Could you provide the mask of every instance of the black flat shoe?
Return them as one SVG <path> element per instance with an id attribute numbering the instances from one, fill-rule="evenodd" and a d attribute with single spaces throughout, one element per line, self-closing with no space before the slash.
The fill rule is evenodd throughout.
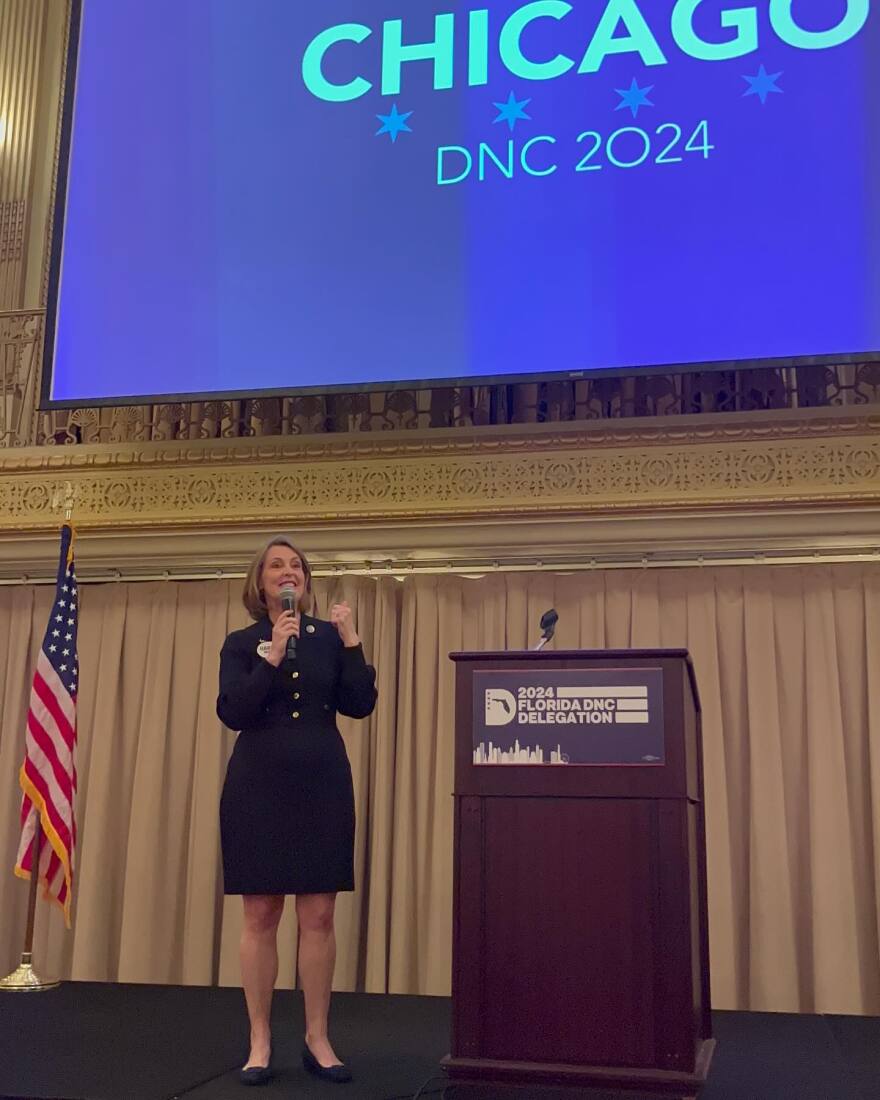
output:
<path id="1" fill-rule="evenodd" d="M 239 1080 L 241 1084 L 249 1086 L 258 1086 L 267 1084 L 273 1076 L 271 1066 L 271 1051 L 268 1065 L 264 1066 L 256 1066 L 245 1068 L 239 1070 Z"/>
<path id="2" fill-rule="evenodd" d="M 352 1080 L 351 1072 L 346 1065 L 336 1065 L 329 1067 L 322 1067 L 306 1044 L 302 1052 L 302 1061 L 305 1069 L 319 1078 L 335 1083 L 346 1083 Z"/>

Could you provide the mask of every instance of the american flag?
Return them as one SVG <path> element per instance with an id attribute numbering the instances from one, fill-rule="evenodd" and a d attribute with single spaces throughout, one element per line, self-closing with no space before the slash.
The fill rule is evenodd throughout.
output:
<path id="1" fill-rule="evenodd" d="M 78 680 L 77 635 L 78 602 L 73 553 L 74 536 L 72 527 L 65 523 L 61 531 L 61 544 L 55 598 L 34 674 L 27 718 L 25 759 L 19 775 L 23 794 L 21 813 L 21 835 L 15 870 L 20 877 L 30 878 L 32 869 L 32 842 L 39 814 L 44 837 L 39 860 L 39 879 L 44 888 L 44 896 L 55 900 L 63 909 L 66 923 L 69 928 L 76 832 L 74 813 L 76 785 L 75 757 L 77 684 Z"/>

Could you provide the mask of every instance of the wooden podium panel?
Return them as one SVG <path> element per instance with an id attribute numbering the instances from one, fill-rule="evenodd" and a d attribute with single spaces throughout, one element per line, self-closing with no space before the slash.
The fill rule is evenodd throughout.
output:
<path id="1" fill-rule="evenodd" d="M 457 719 L 452 1048 L 443 1065 L 454 1080 L 634 1088 L 680 1096 L 694 1096 L 705 1079 L 712 1053 L 705 904 L 704 836 L 698 702 L 687 657 L 681 651 L 544 653 L 457 654 Z M 623 680 L 623 670 L 651 670 L 663 708 L 663 760 L 650 764 L 474 764 L 486 746 L 475 749 L 475 697 L 479 706 L 483 684 L 502 681 L 473 676 L 493 668 L 506 673 L 533 669 L 538 661 L 545 672 L 576 667 L 587 684 L 591 668 L 606 670 L 603 682 Z M 605 734 L 611 745 L 628 730 L 611 727 Z"/>

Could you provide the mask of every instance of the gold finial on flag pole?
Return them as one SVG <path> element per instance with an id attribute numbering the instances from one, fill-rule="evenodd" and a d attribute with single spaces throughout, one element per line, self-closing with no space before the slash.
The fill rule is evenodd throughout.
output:
<path id="1" fill-rule="evenodd" d="M 70 521 L 72 516 L 73 508 L 75 501 L 75 493 L 71 482 L 67 480 L 64 484 L 64 501 L 63 499 L 65 521 Z"/>
<path id="2" fill-rule="evenodd" d="M 69 522 L 72 517 L 73 508 L 75 503 L 76 495 L 73 485 L 70 481 L 64 481 L 63 492 L 57 484 L 53 490 L 51 502 L 51 509 L 53 513 L 57 513 L 63 508 L 65 522 Z"/>

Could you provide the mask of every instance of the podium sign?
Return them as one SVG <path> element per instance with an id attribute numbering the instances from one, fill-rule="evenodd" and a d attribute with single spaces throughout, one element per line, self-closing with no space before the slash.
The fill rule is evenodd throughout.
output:
<path id="1" fill-rule="evenodd" d="M 524 764 L 529 765 L 662 765 L 664 758 L 662 671 L 658 668 L 584 669 L 580 670 L 547 668 L 536 670 L 475 670 L 473 674 L 473 764 L 478 765 Z"/>

